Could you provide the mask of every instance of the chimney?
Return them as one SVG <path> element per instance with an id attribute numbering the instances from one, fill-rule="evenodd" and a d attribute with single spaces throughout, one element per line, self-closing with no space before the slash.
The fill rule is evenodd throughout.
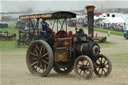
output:
<path id="1" fill-rule="evenodd" d="M 91 35 L 89 36 L 94 37 L 94 25 L 93 27 L 94 21 L 94 10 L 95 6 L 87 6 L 86 8 L 87 12 L 88 22 L 88 35 Z"/>

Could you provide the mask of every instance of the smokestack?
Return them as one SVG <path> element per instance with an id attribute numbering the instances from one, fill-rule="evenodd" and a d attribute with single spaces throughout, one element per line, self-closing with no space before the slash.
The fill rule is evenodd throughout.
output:
<path id="1" fill-rule="evenodd" d="M 94 10 L 95 6 L 88 6 L 86 7 L 87 11 L 88 23 L 88 35 L 91 35 L 89 36 L 94 37 L 94 25 L 93 27 L 94 19 Z"/>

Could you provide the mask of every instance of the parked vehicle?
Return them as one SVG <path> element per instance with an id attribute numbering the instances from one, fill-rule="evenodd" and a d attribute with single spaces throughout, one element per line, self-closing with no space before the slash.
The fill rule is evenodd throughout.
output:
<path id="1" fill-rule="evenodd" d="M 125 29 L 124 32 L 124 38 L 127 39 L 128 39 L 128 29 Z"/>
<path id="2" fill-rule="evenodd" d="M 0 40 L 15 40 L 16 38 L 16 33 L 10 33 L 7 31 L 3 32 L 0 32 Z"/>

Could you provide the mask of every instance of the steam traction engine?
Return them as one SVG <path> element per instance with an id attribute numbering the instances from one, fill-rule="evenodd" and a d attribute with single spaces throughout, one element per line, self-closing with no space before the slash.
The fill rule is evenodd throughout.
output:
<path id="1" fill-rule="evenodd" d="M 92 40 L 93 32 L 93 14 L 94 8 L 93 6 L 89 6 L 87 7 L 88 13 L 88 21 L 89 37 L 81 30 L 83 29 L 76 30 L 76 34 L 72 34 L 72 31 L 67 32 L 67 23 L 66 19 L 73 18 L 77 17 L 75 16 L 77 15 L 71 12 L 63 11 L 52 13 L 45 14 L 31 15 L 25 16 L 27 15 L 21 16 L 20 15 L 20 19 L 37 19 L 37 24 L 38 23 L 40 18 L 51 19 L 56 19 L 57 27 L 57 32 L 55 33 L 52 32 L 48 34 L 48 37 L 42 40 L 42 39 L 34 41 L 30 44 L 28 49 L 27 52 L 26 58 L 29 71 L 33 74 L 39 75 L 44 77 L 48 75 L 52 68 L 53 68 L 55 72 L 62 74 L 67 74 L 71 72 L 74 69 L 75 74 L 80 78 L 88 79 L 92 77 L 93 71 L 99 77 L 105 77 L 109 75 L 111 71 L 112 67 L 112 65 L 108 57 L 102 54 L 100 54 L 100 48 L 98 44 Z M 61 27 L 59 31 L 58 29 L 59 19 L 63 19 L 62 20 L 60 23 Z M 63 26 L 65 26 L 66 30 L 63 29 Z M 66 25 L 63 24 L 65 23 Z"/>

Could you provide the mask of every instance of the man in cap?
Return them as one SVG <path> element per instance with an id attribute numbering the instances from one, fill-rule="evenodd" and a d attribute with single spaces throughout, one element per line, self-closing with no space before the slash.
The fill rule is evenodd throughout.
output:
<path id="1" fill-rule="evenodd" d="M 42 24 L 41 22 L 42 25 L 40 31 L 40 38 L 47 37 L 47 33 L 48 35 L 47 31 L 49 27 L 47 23 L 46 21 L 45 23 L 45 19 L 42 19 Z"/>

